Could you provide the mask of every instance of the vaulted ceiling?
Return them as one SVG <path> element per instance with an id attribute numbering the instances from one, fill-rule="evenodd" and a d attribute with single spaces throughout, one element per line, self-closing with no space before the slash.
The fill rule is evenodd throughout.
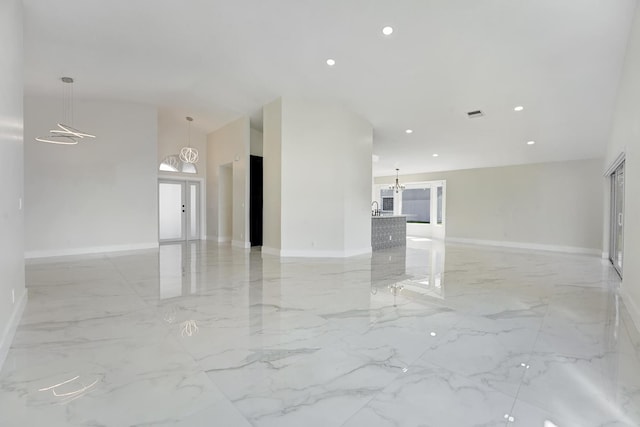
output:
<path id="1" fill-rule="evenodd" d="M 603 155 L 609 131 L 629 31 L 636 0 L 238 0 L 109 0 L 25 0 L 25 87 L 27 93 L 60 94 L 59 76 L 74 76 L 76 96 L 132 101 L 166 108 L 182 116 L 193 115 L 204 130 L 211 131 L 241 115 L 251 115 L 253 126 L 261 126 L 261 106 L 281 95 L 340 102 L 363 116 L 374 125 L 375 175 L 388 175 L 398 166 L 403 173 L 599 157 Z M 469 119 L 467 111 L 482 110 L 484 117 Z M 389 37 L 381 33 L 386 25 L 395 29 Z M 337 62 L 332 68 L 325 63 L 330 57 Z"/>

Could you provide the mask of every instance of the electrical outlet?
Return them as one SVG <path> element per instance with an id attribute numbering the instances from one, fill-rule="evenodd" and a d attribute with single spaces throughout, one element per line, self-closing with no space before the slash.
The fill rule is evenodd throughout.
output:
<path id="1" fill-rule="evenodd" d="M 15 289 L 12 289 L 12 304 L 15 304 Z"/>

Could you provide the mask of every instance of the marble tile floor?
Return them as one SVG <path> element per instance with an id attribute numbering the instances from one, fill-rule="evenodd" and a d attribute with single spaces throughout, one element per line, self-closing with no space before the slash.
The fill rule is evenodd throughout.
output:
<path id="1" fill-rule="evenodd" d="M 368 257 L 339 260 L 282 259 L 207 242 L 161 246 L 160 250 L 44 260 L 27 264 L 29 301 L 6 362 L 0 372 L 0 427 L 59 426 L 439 426 L 532 426 L 541 427 L 640 426 L 640 336 L 618 295 L 619 277 L 605 261 L 592 257 L 444 244 L 409 238 L 407 248 L 381 250 Z"/>

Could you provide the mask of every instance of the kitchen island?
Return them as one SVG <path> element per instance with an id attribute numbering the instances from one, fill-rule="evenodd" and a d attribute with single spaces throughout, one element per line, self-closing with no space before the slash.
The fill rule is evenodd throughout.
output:
<path id="1" fill-rule="evenodd" d="M 372 216 L 371 242 L 372 250 L 376 250 L 398 246 L 406 246 L 406 216 L 402 215 L 383 215 L 381 216 Z"/>

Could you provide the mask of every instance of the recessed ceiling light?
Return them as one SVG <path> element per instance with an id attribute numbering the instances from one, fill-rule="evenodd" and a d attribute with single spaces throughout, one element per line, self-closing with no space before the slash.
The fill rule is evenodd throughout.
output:
<path id="1" fill-rule="evenodd" d="M 520 105 L 515 107 L 514 106 L 514 111 L 518 112 L 523 110 L 524 108 L 524 107 Z"/>
<path id="2" fill-rule="evenodd" d="M 440 155 L 436 153 L 435 153 L 431 155 L 434 157 L 438 157 Z"/>
<path id="3" fill-rule="evenodd" d="M 382 33 L 387 36 L 391 35 L 393 32 L 394 31 L 392 27 L 390 26 L 386 26 L 382 29 Z"/>
<path id="4" fill-rule="evenodd" d="M 413 130 L 411 129 L 407 129 L 406 128 L 405 133 L 409 134 L 413 133 Z"/>
<path id="5" fill-rule="evenodd" d="M 326 63 L 327 63 L 328 66 L 334 66 L 336 63 L 337 62 L 333 59 L 327 59 Z"/>
<path id="6" fill-rule="evenodd" d="M 534 145 L 536 142 L 532 140 L 528 141 L 527 140 L 527 145 Z"/>

